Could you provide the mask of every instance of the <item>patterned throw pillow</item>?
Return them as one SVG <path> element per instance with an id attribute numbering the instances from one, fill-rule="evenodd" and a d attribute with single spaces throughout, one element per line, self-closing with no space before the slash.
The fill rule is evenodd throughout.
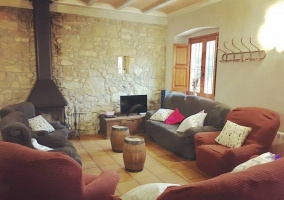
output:
<path id="1" fill-rule="evenodd" d="M 176 108 L 168 117 L 167 119 L 166 117 L 165 123 L 168 124 L 175 124 L 181 122 L 185 117 L 180 113 L 178 108 Z"/>
<path id="2" fill-rule="evenodd" d="M 204 113 L 204 111 L 202 111 L 194 115 L 192 115 L 183 120 L 182 122 L 176 131 L 179 132 L 184 132 L 188 129 L 192 127 L 198 127 L 203 126 L 204 120 L 207 114 L 208 113 Z"/>
<path id="3" fill-rule="evenodd" d="M 28 118 L 29 124 L 29 125 L 33 131 L 37 131 L 44 130 L 50 132 L 51 132 L 55 131 L 54 127 L 47 122 L 41 115 L 39 115 L 33 118 L 29 119 Z"/>
<path id="4" fill-rule="evenodd" d="M 163 108 L 160 109 L 150 117 L 150 121 L 151 120 L 161 121 L 164 122 L 173 111 L 174 110 L 168 109 L 161 109 Z"/>
<path id="5" fill-rule="evenodd" d="M 264 153 L 243 163 L 235 167 L 232 171 L 232 172 L 236 172 L 245 170 L 249 168 L 250 167 L 261 164 L 267 163 L 275 160 L 275 154 L 269 153 L 271 152 L 268 152 Z"/>
<path id="6" fill-rule="evenodd" d="M 226 146 L 230 148 L 236 148 L 241 147 L 245 140 L 248 134 L 251 132 L 252 128 L 239 125 L 228 120 L 227 121 L 221 132 L 215 139 L 216 142 L 222 145 Z"/>

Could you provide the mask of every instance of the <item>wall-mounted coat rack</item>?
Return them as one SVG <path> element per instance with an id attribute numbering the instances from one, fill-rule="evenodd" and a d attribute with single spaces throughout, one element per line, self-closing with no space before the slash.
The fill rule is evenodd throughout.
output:
<path id="1" fill-rule="evenodd" d="M 224 42 L 224 47 L 228 52 L 225 51 L 219 48 L 217 49 L 222 52 L 223 52 L 222 59 L 221 58 L 220 62 L 235 62 L 252 61 L 261 60 L 265 58 L 266 57 L 266 53 L 264 50 L 260 50 L 257 46 L 252 43 L 252 37 L 249 38 L 250 45 L 254 47 L 256 50 L 252 51 L 248 46 L 244 44 L 243 39 L 242 37 L 241 39 L 241 43 L 247 51 L 243 51 L 238 47 L 235 44 L 235 38 L 232 39 L 232 46 L 239 51 L 236 52 L 231 49 L 227 47 L 227 41 Z"/>

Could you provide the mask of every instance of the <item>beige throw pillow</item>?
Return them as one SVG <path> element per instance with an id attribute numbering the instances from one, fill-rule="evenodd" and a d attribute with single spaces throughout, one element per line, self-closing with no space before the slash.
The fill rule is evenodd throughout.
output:
<path id="1" fill-rule="evenodd" d="M 215 139 L 216 142 L 222 145 L 226 146 L 230 148 L 236 148 L 241 147 L 245 140 L 247 136 L 253 128 L 249 127 L 242 126 L 228 120 L 227 121 L 221 132 Z"/>
<path id="2" fill-rule="evenodd" d="M 151 120 L 161 121 L 164 122 L 168 117 L 174 110 L 168 109 L 164 109 L 162 108 L 160 109 L 150 117 L 150 121 Z"/>
<path id="3" fill-rule="evenodd" d="M 176 131 L 179 132 L 184 132 L 188 129 L 192 127 L 199 127 L 203 126 L 204 120 L 207 114 L 208 113 L 204 113 L 204 111 L 202 111 L 194 115 L 192 115 L 183 120 L 182 123 L 181 123 Z"/>

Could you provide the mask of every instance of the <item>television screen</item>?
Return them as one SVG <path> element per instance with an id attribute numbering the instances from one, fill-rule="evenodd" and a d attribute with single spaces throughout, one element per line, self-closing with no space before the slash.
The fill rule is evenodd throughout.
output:
<path id="1" fill-rule="evenodd" d="M 147 95 L 131 95 L 127 96 L 120 96 L 120 110 L 121 114 L 125 114 L 127 115 L 135 113 L 140 114 L 138 113 L 143 113 L 147 112 Z"/>

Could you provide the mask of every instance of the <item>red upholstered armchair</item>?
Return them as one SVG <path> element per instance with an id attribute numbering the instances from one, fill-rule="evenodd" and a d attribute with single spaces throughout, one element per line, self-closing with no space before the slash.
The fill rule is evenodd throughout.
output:
<path id="1" fill-rule="evenodd" d="M 48 200 L 82 200 L 89 199 L 106 200 L 114 193 L 119 180 L 119 175 L 114 171 L 104 171 L 98 176 L 87 174 L 83 174 L 81 166 L 74 160 L 65 154 L 60 152 L 45 152 L 33 149 L 17 144 L 6 142 L 0 142 L 0 199 L 13 199 Z"/>
<path id="2" fill-rule="evenodd" d="M 268 151 L 269 148 L 272 143 L 280 125 L 280 116 L 276 113 L 270 110 L 262 108 L 252 107 L 240 107 L 242 108 L 237 108 L 229 112 L 226 118 L 228 120 L 242 126 L 251 127 L 252 129 L 241 147 L 237 148 L 229 148 L 225 146 L 219 144 L 215 142 L 215 138 L 219 135 L 220 131 L 216 132 L 205 132 L 199 133 L 195 135 L 196 157 L 196 161 L 197 167 L 206 173 L 211 176 L 217 176 L 223 173 L 229 172 L 235 168 L 238 165 L 250 159 L 251 155 L 259 155 Z"/>

